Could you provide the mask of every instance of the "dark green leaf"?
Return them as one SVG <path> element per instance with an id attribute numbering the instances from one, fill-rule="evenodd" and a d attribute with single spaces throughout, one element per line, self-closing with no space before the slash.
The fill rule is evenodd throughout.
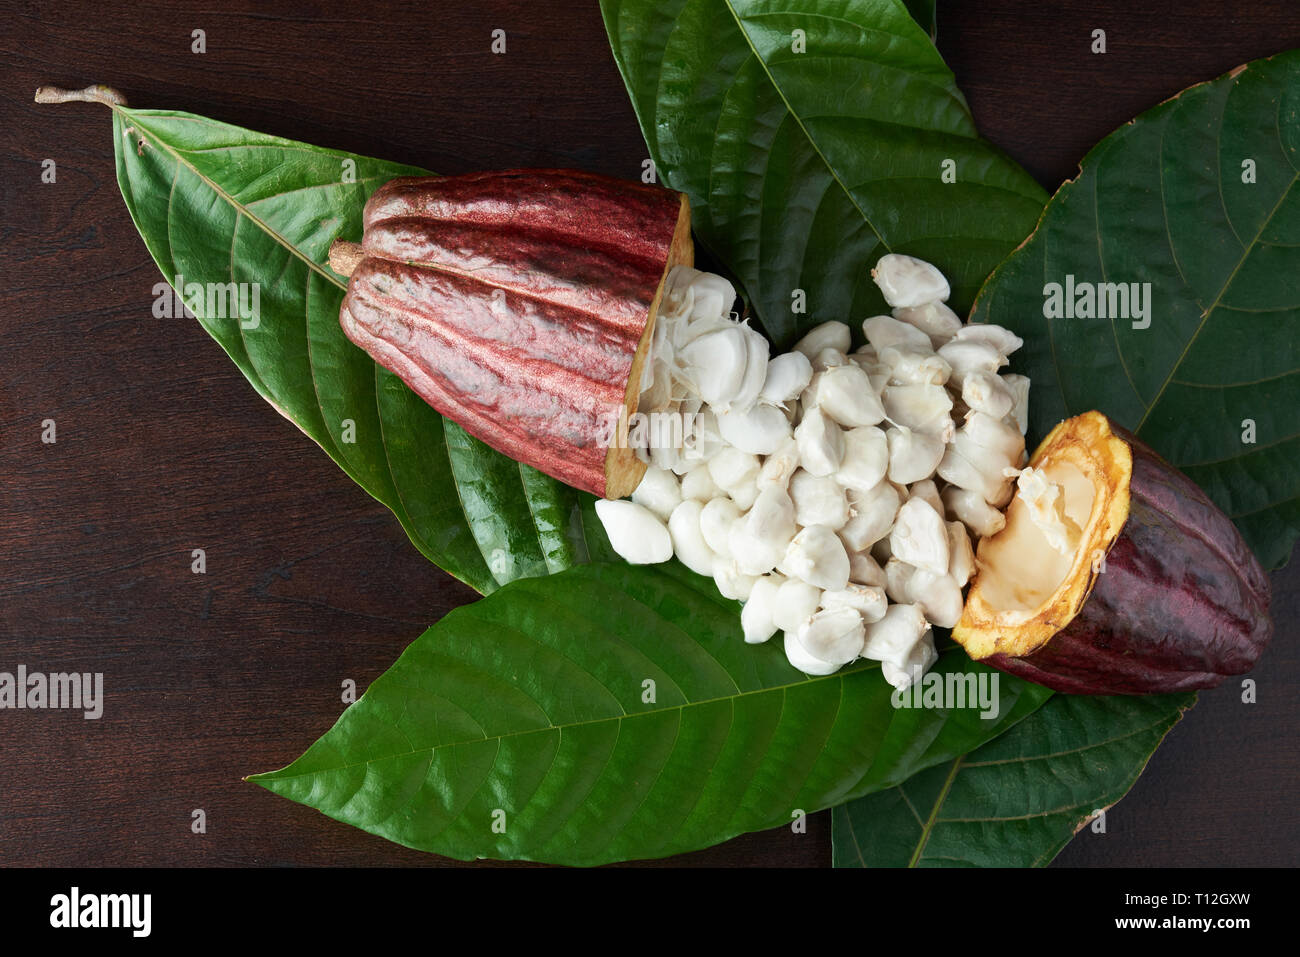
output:
<path id="1" fill-rule="evenodd" d="M 885 307 L 868 271 L 878 257 L 891 249 L 937 263 L 953 284 L 953 307 L 964 310 L 991 269 L 1031 231 L 1047 196 L 1032 178 L 978 135 L 964 98 L 929 38 L 899 0 L 601 0 L 606 28 L 649 148 L 663 182 L 689 194 L 697 238 L 741 280 L 760 321 L 778 347 L 786 348 L 801 328 L 829 319 L 860 320 Z M 796 289 L 807 293 L 807 313 L 791 312 Z M 957 181 L 941 179 L 949 160 Z"/>
<path id="2" fill-rule="evenodd" d="M 838 867 L 966 866 L 1042 866 L 1049 863 L 1088 819 L 1117 802 L 1132 786 L 1160 741 L 1196 699 L 1190 694 L 1130 698 L 1057 695 L 1014 728 L 972 752 L 922 772 L 898 786 L 838 807 L 833 812 L 834 864 Z"/>
<path id="3" fill-rule="evenodd" d="M 811 812 L 901 782 L 916 772 L 967 752 L 1032 712 L 1050 693 L 1003 675 L 997 715 L 984 720 L 977 709 L 896 709 L 877 665 L 864 662 L 830 677 L 810 678 L 790 668 L 778 643 L 750 647 L 739 636 L 738 604 L 720 598 L 711 582 L 677 567 L 591 564 L 541 579 L 519 579 L 479 602 L 457 609 L 415 641 L 319 741 L 290 766 L 251 779 L 281 795 L 396 842 L 460 859 L 521 858 L 579 865 L 666 855 L 714 844 L 742 832 L 789 824 L 798 811 Z M 986 671 L 953 648 L 937 668 Z"/>
<path id="4" fill-rule="evenodd" d="M 435 563 L 483 593 L 519 576 L 543 575 L 587 559 L 580 494 L 496 452 L 438 414 L 344 337 L 337 318 L 346 283 L 326 267 L 328 245 L 334 238 L 360 238 L 362 205 L 372 191 L 391 177 L 422 173 L 418 169 L 263 135 L 189 114 L 113 107 L 119 184 L 134 220 L 165 278 L 175 283 L 258 283 L 260 312 L 256 323 L 214 303 L 194 302 L 193 312 L 262 396 L 318 444 L 365 490 L 393 511 L 418 549 Z"/>
<path id="5" fill-rule="evenodd" d="M 1012 364 L 1032 380 L 1032 431 L 1040 436 L 1060 419 L 1095 407 L 1135 432 L 1202 487 L 1237 524 L 1266 567 L 1278 565 L 1288 557 L 1300 526 L 1300 238 L 1300 50 L 1252 63 L 1217 80 L 1192 87 L 1117 130 L 1087 154 L 1077 179 L 1060 187 L 1032 238 L 997 270 L 980 295 L 973 319 L 1014 328 L 1027 342 Z M 1045 318 L 1047 284 L 1066 284 L 1068 275 L 1077 283 L 1151 283 L 1149 319 L 1130 318 L 1132 306 L 1117 318 Z"/>
<path id="6" fill-rule="evenodd" d="M 937 37 L 936 0 L 903 0 L 909 13 L 918 24 L 929 36 L 933 40 Z"/>

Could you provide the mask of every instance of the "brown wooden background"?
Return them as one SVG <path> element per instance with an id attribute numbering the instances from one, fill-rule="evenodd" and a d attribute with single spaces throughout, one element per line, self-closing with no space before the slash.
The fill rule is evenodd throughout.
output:
<path id="1" fill-rule="evenodd" d="M 197 324 L 150 318 L 155 270 L 115 187 L 108 113 L 98 106 L 35 107 L 36 85 L 103 82 L 124 90 L 132 105 L 182 109 L 293 138 L 409 162 L 446 173 L 515 166 L 570 165 L 633 178 L 646 152 L 592 2 L 359 3 L 4 2 L 0 4 L 0 132 L 0 376 L 0 669 L 105 671 L 107 710 L 99 722 L 65 712 L 0 711 L 0 865 L 438 864 L 447 862 L 388 844 L 240 781 L 242 775 L 287 764 L 338 717 L 343 678 L 366 687 L 420 630 L 474 595 L 420 558 L 391 517 L 258 397 Z M 984 133 L 1054 189 L 1091 145 L 1126 119 L 1185 87 L 1250 59 L 1300 45 L 1300 8 L 1291 0 L 1226 5 L 1214 0 L 1053 4 L 1004 1 L 939 5 L 940 41 Z M 1243 706 L 1234 682 L 1210 692 L 1174 731 L 1128 798 L 1110 813 L 1107 835 L 1081 834 L 1057 861 L 1067 865 L 1295 864 L 1300 835 L 1296 706 L 1300 677 L 1295 640 L 1300 574 L 1295 563 L 1275 577 L 1277 638 L 1256 672 L 1260 703 Z M 827 865 L 829 815 L 819 814 L 803 837 L 779 829 L 673 860 L 688 865 Z M 207 549 L 207 575 L 190 573 L 190 549 Z M 40 184 L 40 160 L 57 160 L 58 184 Z M 1107 29 L 1109 53 L 1090 54 L 1090 32 Z M 508 54 L 490 55 L 490 32 L 507 30 Z M 208 834 L 190 833 L 191 809 L 206 809 Z M 39 442 L 43 418 L 57 420 L 57 445 Z M 192 29 L 207 31 L 207 54 L 190 53 Z"/>

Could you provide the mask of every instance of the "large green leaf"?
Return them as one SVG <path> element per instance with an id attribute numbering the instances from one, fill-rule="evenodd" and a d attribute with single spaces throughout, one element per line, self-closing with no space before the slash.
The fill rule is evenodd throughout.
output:
<path id="1" fill-rule="evenodd" d="M 1031 239 L 995 272 L 980 295 L 973 318 L 1014 328 L 1026 341 L 1013 366 L 1032 377 L 1032 431 L 1040 436 L 1061 418 L 1096 407 L 1131 429 L 1201 486 L 1236 523 L 1267 567 L 1287 558 L 1300 525 L 1300 188 L 1300 50 L 1251 63 L 1211 82 L 1192 87 L 1117 130 L 1086 155 L 1078 177 L 1060 188 Z M 1066 283 L 1069 275 L 1078 283 L 1151 283 L 1150 318 L 1045 318 L 1045 286 Z"/>
<path id="2" fill-rule="evenodd" d="M 697 238 L 740 279 L 765 329 L 777 345 L 786 348 L 801 328 L 827 319 L 859 320 L 885 307 L 868 271 L 880 255 L 892 250 L 934 261 L 953 282 L 953 306 L 964 311 L 993 267 L 1031 232 L 1047 196 L 1027 173 L 978 136 L 966 102 L 929 37 L 898 0 L 601 0 L 606 28 L 649 148 L 663 182 L 690 195 Z M 806 292 L 806 313 L 793 313 L 795 289 Z M 956 182 L 943 182 L 946 162 L 952 161 Z M 796 31 L 801 31 L 807 49 L 797 50 Z"/>
<path id="3" fill-rule="evenodd" d="M 328 244 L 336 237 L 359 238 L 362 206 L 371 192 L 389 178 L 423 172 L 413 168 L 269 136 L 184 113 L 113 107 L 118 179 L 132 217 L 165 278 L 174 283 L 258 283 L 260 312 L 256 322 L 205 300 L 192 302 L 192 310 L 255 388 L 270 403 L 324 449 L 360 486 L 393 511 L 418 549 L 432 561 L 483 593 L 517 577 L 546 574 L 587 559 L 580 493 L 493 450 L 442 417 L 344 337 L 337 318 L 346 283 L 326 266 Z"/>
<path id="4" fill-rule="evenodd" d="M 542 579 L 522 579 L 469 606 L 457 609 L 415 641 L 319 741 L 290 766 L 251 779 L 277 793 L 398 843 L 458 858 L 521 858 L 580 865 L 666 855 L 711 845 L 740 833 L 790 823 L 797 811 L 811 812 L 901 782 L 920 769 L 948 761 L 1000 733 L 1037 708 L 1050 692 L 1003 675 L 997 717 L 980 718 L 978 709 L 895 709 L 877 664 L 864 662 L 830 677 L 811 678 L 792 669 L 778 643 L 747 646 L 738 632 L 738 604 L 719 597 L 711 582 L 677 567 L 588 564 Z M 985 670 L 954 649 L 944 655 L 937 670 Z"/>
<path id="5" fill-rule="evenodd" d="M 1131 788 L 1154 750 L 1196 697 L 1190 694 L 1132 698 L 1055 695 L 1042 707 L 1005 734 L 972 752 L 918 774 L 904 783 L 833 810 L 834 864 L 838 867 L 964 866 L 1041 866 L 1047 864 L 1096 811 L 1110 807 Z"/>

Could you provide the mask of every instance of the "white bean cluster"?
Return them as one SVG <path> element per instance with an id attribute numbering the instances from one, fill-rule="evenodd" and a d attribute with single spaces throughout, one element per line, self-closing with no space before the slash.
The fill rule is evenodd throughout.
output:
<path id="1" fill-rule="evenodd" d="M 643 379 L 639 411 L 685 424 L 674 441 L 655 441 L 664 432 L 648 425 L 637 450 L 650 465 L 630 501 L 600 500 L 596 508 L 616 553 L 640 565 L 677 558 L 694 571 L 712 577 L 723 596 L 745 602 L 741 618 L 746 642 L 761 644 L 781 630 L 788 659 L 805 674 L 826 675 L 862 656 L 880 662 L 885 679 L 900 689 L 918 679 L 937 659 L 931 626 L 953 627 L 975 566 L 973 540 L 999 532 L 1023 457 L 1029 379 L 999 372 L 1023 341 L 1001 326 L 965 325 L 945 303 L 950 286 L 935 266 L 904 255 L 888 254 L 871 271 L 893 314 L 870 317 L 861 324 L 867 344 L 851 352 L 850 326 L 834 320 L 815 327 L 788 353 L 771 358 L 765 337 L 729 315 L 735 289 L 722 277 L 679 266 L 668 278 Z"/>

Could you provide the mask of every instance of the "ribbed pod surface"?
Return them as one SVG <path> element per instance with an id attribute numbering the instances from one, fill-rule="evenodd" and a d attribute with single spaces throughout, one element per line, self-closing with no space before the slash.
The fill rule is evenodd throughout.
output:
<path id="1" fill-rule="evenodd" d="M 346 334 L 441 413 L 503 453 L 577 487 L 603 496 L 630 492 L 614 486 L 638 480 L 641 469 L 631 451 L 611 444 L 611 429 L 640 392 L 629 385 L 640 364 L 664 276 L 675 263 L 690 264 L 689 215 L 683 195 L 668 190 L 577 171 L 515 170 L 450 177 L 405 178 L 392 181 L 373 194 L 365 209 L 361 260 L 354 271 L 339 319 Z"/>

